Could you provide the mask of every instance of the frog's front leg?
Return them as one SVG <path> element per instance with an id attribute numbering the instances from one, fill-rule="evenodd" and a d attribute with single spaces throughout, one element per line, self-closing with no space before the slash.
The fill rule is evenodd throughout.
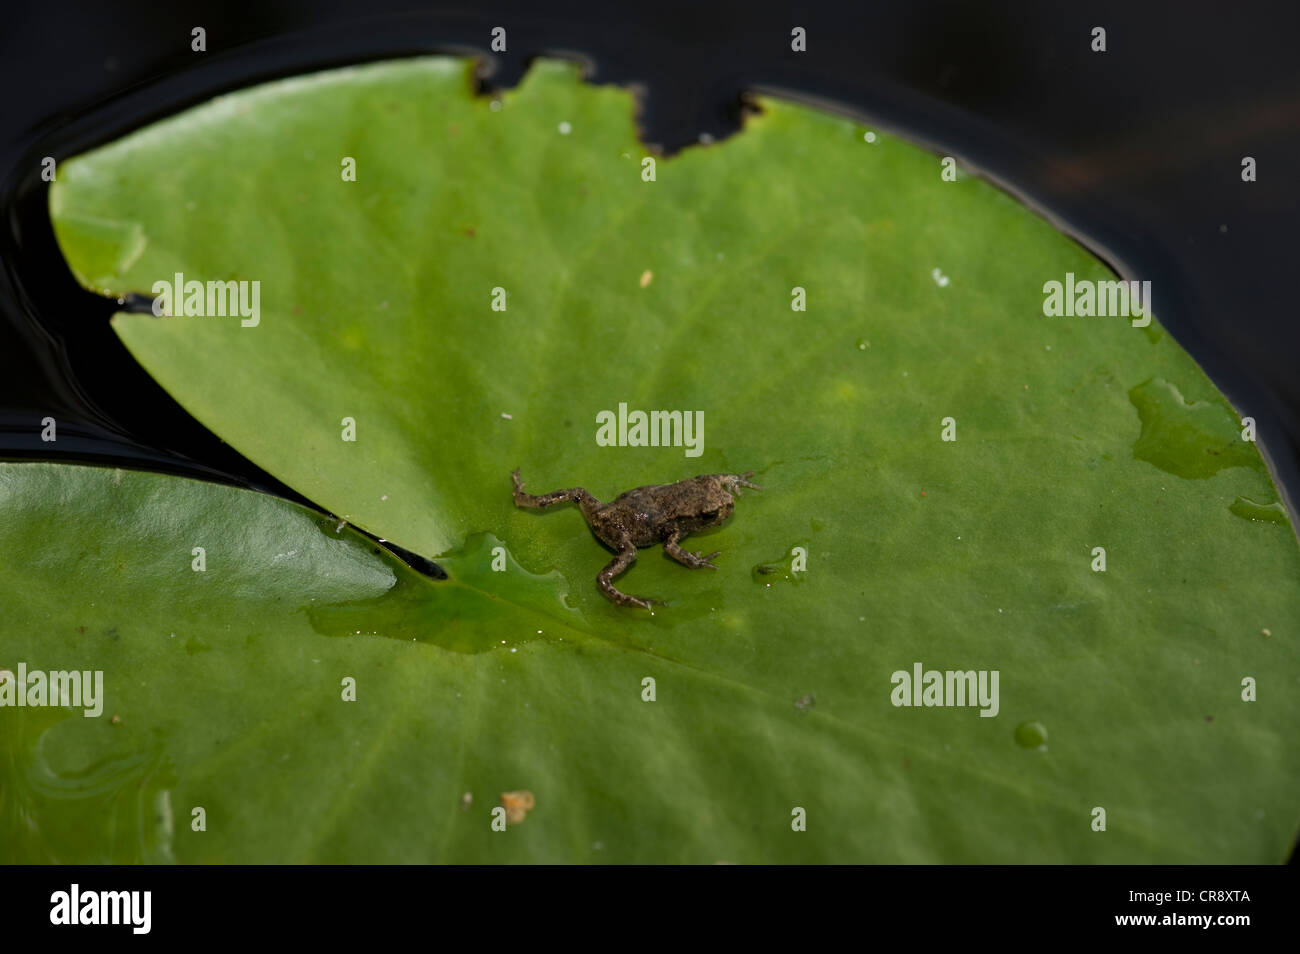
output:
<path id="1" fill-rule="evenodd" d="M 689 568 L 706 568 L 718 569 L 710 561 L 722 551 L 716 551 L 708 555 L 704 556 L 684 550 L 679 544 L 684 535 L 681 531 L 674 531 L 664 542 L 664 550 L 671 557 Z"/>
<path id="2" fill-rule="evenodd" d="M 654 604 L 664 604 L 661 600 L 642 598 L 623 593 L 613 585 L 612 579 L 626 571 L 637 559 L 637 548 L 629 542 L 625 542 L 619 553 L 597 576 L 598 587 L 607 598 L 616 604 L 635 606 L 648 609 Z"/>
<path id="3" fill-rule="evenodd" d="M 571 488 L 557 491 L 543 495 L 535 495 L 525 492 L 518 467 L 511 475 L 514 484 L 513 497 L 516 506 L 543 509 L 559 503 L 570 501 L 576 502 L 588 518 L 600 509 L 601 503 L 582 487 Z"/>

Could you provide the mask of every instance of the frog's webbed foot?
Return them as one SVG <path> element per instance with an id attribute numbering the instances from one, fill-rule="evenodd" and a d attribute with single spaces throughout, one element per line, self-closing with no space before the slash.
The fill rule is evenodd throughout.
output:
<path id="1" fill-rule="evenodd" d="M 689 568 L 705 568 L 718 569 L 710 560 L 719 555 L 721 551 L 717 551 L 704 556 L 684 550 L 680 545 L 680 535 L 675 534 L 664 541 L 664 548 L 666 553 L 675 560 Z"/>
<path id="2" fill-rule="evenodd" d="M 613 601 L 621 605 L 634 606 L 649 610 L 655 605 L 667 605 L 667 601 L 651 598 L 634 596 L 620 591 L 611 585 L 606 595 Z"/>
<path id="3" fill-rule="evenodd" d="M 597 575 L 597 584 L 602 593 L 612 602 L 621 605 L 650 609 L 652 605 L 666 605 L 665 601 L 639 597 L 624 593 L 613 586 L 612 579 L 622 573 L 635 562 L 637 554 L 636 546 L 628 545 Z"/>
<path id="4" fill-rule="evenodd" d="M 721 475 L 721 481 L 728 491 L 732 492 L 738 497 L 744 497 L 738 488 L 743 487 L 762 491 L 761 487 L 751 482 L 748 478 L 752 477 L 754 472 L 751 471 L 741 475 Z"/>

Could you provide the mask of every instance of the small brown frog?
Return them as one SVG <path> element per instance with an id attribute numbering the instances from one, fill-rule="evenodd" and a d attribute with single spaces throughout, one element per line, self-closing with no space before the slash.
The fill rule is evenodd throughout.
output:
<path id="1" fill-rule="evenodd" d="M 540 495 L 526 494 L 517 468 L 512 474 L 514 486 L 513 496 L 516 506 L 541 509 L 569 501 L 577 503 L 595 536 L 618 555 L 597 575 L 598 588 L 611 602 L 645 608 L 664 601 L 632 596 L 618 590 L 611 581 L 635 563 L 638 549 L 662 543 L 667 554 L 689 568 L 716 568 L 711 561 L 720 551 L 703 556 L 684 550 L 679 543 L 689 534 L 720 525 L 731 515 L 735 504 L 732 494 L 743 497 L 738 488 L 762 489 L 748 480 L 753 471 L 742 475 L 701 475 L 672 484 L 643 486 L 627 491 L 608 504 L 602 504 L 583 488 L 577 487 Z"/>

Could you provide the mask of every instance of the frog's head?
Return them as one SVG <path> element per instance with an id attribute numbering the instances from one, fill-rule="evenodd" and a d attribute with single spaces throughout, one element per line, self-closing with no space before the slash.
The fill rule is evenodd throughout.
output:
<path id="1" fill-rule="evenodd" d="M 710 527 L 721 523 L 730 517 L 734 509 L 734 495 L 741 496 L 739 488 L 743 486 L 755 489 L 761 489 L 746 479 L 753 474 L 739 475 L 727 475 L 719 474 L 699 477 L 703 492 L 697 503 L 697 513 L 701 527 Z"/>

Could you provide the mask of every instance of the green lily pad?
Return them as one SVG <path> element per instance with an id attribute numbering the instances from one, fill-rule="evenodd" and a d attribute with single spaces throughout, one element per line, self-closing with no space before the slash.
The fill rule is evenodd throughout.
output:
<path id="1" fill-rule="evenodd" d="M 147 295 L 158 281 L 260 281 L 259 318 L 116 316 L 113 326 L 136 357 L 199 420 L 289 485 L 355 524 L 447 565 L 449 581 L 417 579 L 382 555 L 320 550 L 331 579 L 383 570 L 386 582 L 312 602 L 315 568 L 264 591 L 247 579 L 238 598 L 198 602 L 189 570 L 149 587 L 124 570 L 111 584 L 137 596 L 93 624 L 175 614 L 210 648 L 174 663 L 157 652 L 123 656 L 153 691 L 127 686 L 175 778 L 173 854 L 180 860 L 390 860 L 1279 862 L 1295 840 L 1300 766 L 1288 753 L 1300 716 L 1295 680 L 1299 551 L 1286 521 L 1242 519 L 1238 497 L 1267 508 L 1278 496 L 1253 445 L 1232 435 L 1238 416 L 1173 339 L 1119 318 L 1045 317 L 1045 282 L 1113 280 L 1103 264 L 1008 196 L 971 176 L 945 181 L 939 158 L 858 123 L 771 98 L 735 137 L 648 164 L 627 91 L 584 84 L 571 66 L 543 61 L 498 102 L 470 95 L 469 63 L 435 57 L 340 70 L 232 94 L 62 164 L 49 200 L 57 238 L 86 286 Z M 619 586 L 670 602 L 652 614 L 608 604 L 593 579 L 608 558 L 572 508 L 543 513 L 513 507 L 508 475 L 517 464 L 531 492 L 583 485 L 598 497 L 702 473 L 755 471 L 764 492 L 746 494 L 729 524 L 692 549 L 722 551 L 717 570 L 689 571 L 648 549 Z M 895 674 L 923 670 L 998 671 L 999 708 L 895 706 Z M 597 421 L 621 410 L 703 412 L 701 446 L 601 446 Z M 245 514 L 207 486 L 193 503 L 255 547 L 288 522 L 340 546 L 331 529 L 278 500 Z M 86 491 L 63 538 L 27 517 L 5 546 L 41 544 L 66 557 L 93 525 L 111 537 L 118 510 Z M 49 608 L 23 575 L 5 591 L 25 608 L 31 657 L 80 656 L 74 636 L 38 622 Z M 222 805 L 239 823 L 184 839 L 176 790 Z M 487 808 L 511 790 L 533 791 L 537 805 L 522 824 L 491 833 Z M 58 569 L 44 562 L 75 608 L 87 583 L 75 560 Z M 372 687 L 369 707 L 337 701 L 341 671 Z M 157 552 L 159 529 L 144 507 L 134 528 L 144 554 Z M 39 492 L 9 495 L 18 513 L 43 512 Z M 219 677 L 223 694 L 194 688 Z"/>

